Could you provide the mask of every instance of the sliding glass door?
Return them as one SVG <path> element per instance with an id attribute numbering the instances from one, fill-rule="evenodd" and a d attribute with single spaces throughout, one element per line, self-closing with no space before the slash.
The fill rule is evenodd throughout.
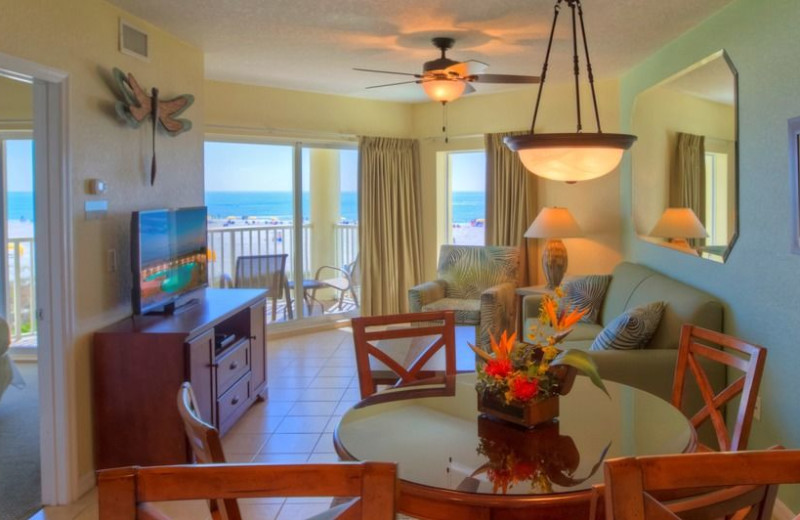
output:
<path id="1" fill-rule="evenodd" d="M 208 140 L 205 146 L 205 199 L 209 212 L 210 284 L 215 287 L 264 287 L 269 291 L 267 320 L 271 323 L 291 322 L 303 318 L 335 319 L 341 313 L 351 314 L 358 306 L 356 150 L 325 146 L 308 147 L 300 144 L 282 144 Z"/>

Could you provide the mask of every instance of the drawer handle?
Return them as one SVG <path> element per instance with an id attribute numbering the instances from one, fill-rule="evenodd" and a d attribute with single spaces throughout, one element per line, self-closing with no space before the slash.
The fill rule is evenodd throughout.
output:
<path id="1" fill-rule="evenodd" d="M 229 365 L 229 369 L 232 370 L 234 370 L 238 368 L 238 362 L 234 361 Z"/>
<path id="2" fill-rule="evenodd" d="M 231 401 L 231 405 L 237 405 L 240 400 L 238 396 L 234 396 L 232 400 Z"/>
<path id="3" fill-rule="evenodd" d="M 249 339 L 255 341 L 257 338 L 257 336 L 252 335 L 254 336 L 249 336 Z"/>

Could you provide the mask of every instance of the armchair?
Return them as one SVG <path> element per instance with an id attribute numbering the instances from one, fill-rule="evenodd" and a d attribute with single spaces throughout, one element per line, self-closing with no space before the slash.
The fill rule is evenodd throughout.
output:
<path id="1" fill-rule="evenodd" d="M 511 246 L 466 246 L 442 245 L 440 252 L 436 280 L 418 285 L 409 290 L 410 312 L 420 312 L 450 310 L 454 311 L 456 325 L 476 325 L 476 340 L 480 347 L 488 350 L 490 334 L 496 336 L 505 330 L 511 331 L 514 325 L 515 299 L 515 290 L 518 284 L 520 253 L 519 248 Z"/>

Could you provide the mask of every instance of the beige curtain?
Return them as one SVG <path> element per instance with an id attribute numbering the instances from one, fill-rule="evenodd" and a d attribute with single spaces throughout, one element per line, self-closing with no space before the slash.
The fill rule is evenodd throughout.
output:
<path id="1" fill-rule="evenodd" d="M 359 242 L 362 273 L 362 303 L 361 312 L 364 316 L 403 313 L 408 311 L 408 289 L 419 283 L 422 277 L 422 238 L 420 224 L 421 207 L 419 153 L 418 144 L 415 140 L 371 137 L 360 137 L 359 142 Z"/>
<path id="2" fill-rule="evenodd" d="M 670 191 L 670 206 L 675 207 L 690 207 L 705 226 L 705 153 L 704 136 L 681 133 L 677 133 L 677 139 L 676 156 Z"/>
<path id="3" fill-rule="evenodd" d="M 507 133 L 485 134 L 487 180 L 486 181 L 486 245 L 521 245 L 521 264 L 528 267 L 521 270 L 521 286 L 529 285 L 531 280 L 538 280 L 537 239 L 525 239 L 523 235 L 535 217 L 538 209 L 536 177 L 525 169 L 517 154 L 508 149 L 502 138 L 511 135 L 523 135 L 529 132 L 511 132 Z"/>

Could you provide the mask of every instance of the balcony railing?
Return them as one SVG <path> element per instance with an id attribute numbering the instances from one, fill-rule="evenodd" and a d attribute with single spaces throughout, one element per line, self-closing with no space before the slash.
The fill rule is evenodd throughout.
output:
<path id="1" fill-rule="evenodd" d="M 35 316 L 36 302 L 35 298 L 36 290 L 35 284 L 34 247 L 34 240 L 31 236 L 27 238 L 15 238 L 7 240 L 8 254 L 8 264 L 7 321 L 10 329 L 12 344 L 36 334 L 36 321 Z"/>
<path id="2" fill-rule="evenodd" d="M 359 252 L 358 235 L 358 224 L 334 224 L 335 242 L 335 256 L 338 267 L 342 267 L 353 262 L 356 258 Z"/>
<path id="3" fill-rule="evenodd" d="M 236 257 L 247 255 L 287 254 L 287 275 L 293 280 L 292 271 L 294 247 L 294 227 L 290 225 L 254 225 L 225 228 L 209 228 L 208 233 L 209 263 L 209 282 L 211 286 L 218 287 L 223 285 L 222 279 L 229 278 L 232 283 L 235 270 Z M 304 222 L 302 230 L 303 249 L 305 253 L 303 259 L 304 278 L 312 276 L 310 256 L 311 240 L 311 224 Z"/>

